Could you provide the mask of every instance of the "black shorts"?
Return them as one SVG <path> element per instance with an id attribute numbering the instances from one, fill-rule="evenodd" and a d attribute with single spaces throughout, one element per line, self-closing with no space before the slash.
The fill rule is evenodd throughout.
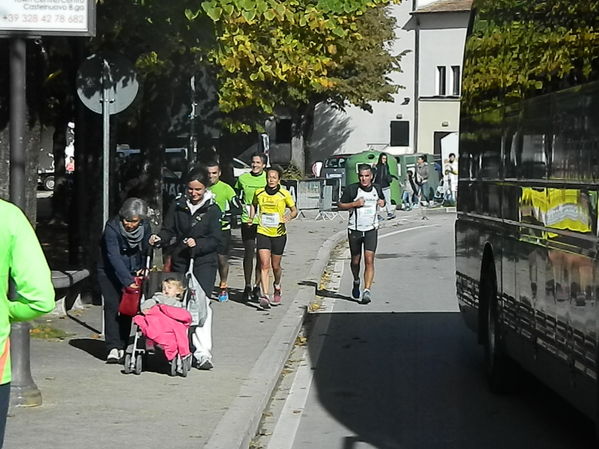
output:
<path id="1" fill-rule="evenodd" d="M 222 230 L 221 235 L 221 244 L 218 250 L 218 254 L 228 256 L 230 251 L 231 243 L 231 230 L 229 229 L 227 230 Z"/>
<path id="2" fill-rule="evenodd" d="M 249 224 L 243 223 L 241 226 L 241 237 L 243 242 L 250 240 L 254 240 L 256 239 L 257 231 L 257 224 L 247 225 Z"/>
<path id="3" fill-rule="evenodd" d="M 281 256 L 283 254 L 287 239 L 287 235 L 272 237 L 266 236 L 262 234 L 257 234 L 257 250 L 263 249 L 270 250 L 271 254 Z"/>
<path id="4" fill-rule="evenodd" d="M 364 231 L 348 230 L 348 238 L 351 256 L 360 255 L 362 250 L 362 244 L 365 251 L 370 251 L 375 252 L 377 247 L 378 237 L 378 229 L 373 229 L 368 231 Z"/>

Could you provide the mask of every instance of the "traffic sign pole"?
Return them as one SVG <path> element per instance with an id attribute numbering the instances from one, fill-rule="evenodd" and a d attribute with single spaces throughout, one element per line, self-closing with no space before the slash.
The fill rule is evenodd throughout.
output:
<path id="1" fill-rule="evenodd" d="M 25 209 L 25 148 L 24 144 L 26 107 L 26 43 L 24 39 L 15 37 L 10 40 L 10 160 L 10 183 L 9 192 L 10 200 L 21 209 Z M 36 406 L 41 405 L 42 401 L 41 393 L 34 381 L 31 374 L 30 361 L 30 324 L 25 321 L 11 324 L 10 344 L 12 377 L 10 406 Z M 10 291 L 9 297 L 14 299 L 14 291 Z"/>

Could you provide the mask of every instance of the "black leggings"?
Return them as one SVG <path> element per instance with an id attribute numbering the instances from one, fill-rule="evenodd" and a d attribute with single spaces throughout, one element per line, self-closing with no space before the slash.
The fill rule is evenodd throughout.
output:
<path id="1" fill-rule="evenodd" d="M 119 315 L 118 310 L 121 298 L 121 286 L 119 282 L 108 277 L 104 271 L 98 271 L 98 281 L 104 301 L 105 341 L 108 352 L 112 349 L 125 349 L 129 337 L 131 325 L 131 317 Z"/>
<path id="2" fill-rule="evenodd" d="M 7 384 L 0 385 L 0 449 L 3 445 L 6 425 L 7 414 L 9 405 L 10 393 L 10 383 L 5 383 Z"/>

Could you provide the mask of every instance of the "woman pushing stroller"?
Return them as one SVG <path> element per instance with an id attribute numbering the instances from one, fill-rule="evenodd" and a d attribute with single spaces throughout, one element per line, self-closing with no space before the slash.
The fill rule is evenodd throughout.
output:
<path id="1" fill-rule="evenodd" d="M 215 281 L 218 267 L 218 250 L 221 244 L 221 212 L 214 200 L 212 193 L 207 190 L 208 183 L 207 171 L 197 168 L 188 173 L 186 195 L 175 200 L 166 214 L 161 231 L 151 236 L 149 240 L 150 245 L 155 245 L 159 242 L 164 246 L 174 246 L 172 256 L 172 272 L 185 273 L 193 259 L 193 273 L 206 297 L 210 298 Z M 210 334 L 211 318 L 211 313 L 209 309 L 208 317 L 203 325 L 204 329 L 204 335 L 199 335 L 203 332 L 197 329 L 192 336 L 196 366 L 201 369 L 212 369 L 211 338 Z"/>

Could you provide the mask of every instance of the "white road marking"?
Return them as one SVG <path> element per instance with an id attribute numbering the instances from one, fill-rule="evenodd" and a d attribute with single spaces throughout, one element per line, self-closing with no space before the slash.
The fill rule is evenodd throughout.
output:
<path id="1" fill-rule="evenodd" d="M 409 228 L 399 230 L 395 231 L 385 234 L 379 235 L 379 239 L 383 238 L 402 233 L 414 230 L 424 229 L 425 228 L 437 227 L 440 225 L 423 225 L 425 226 L 420 226 Z"/>

